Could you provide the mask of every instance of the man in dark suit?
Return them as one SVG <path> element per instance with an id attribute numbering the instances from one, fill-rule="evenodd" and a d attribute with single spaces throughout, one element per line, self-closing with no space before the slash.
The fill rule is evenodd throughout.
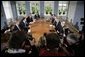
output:
<path id="1" fill-rule="evenodd" d="M 40 16 L 41 15 L 37 14 L 38 18 L 40 18 Z"/>
<path id="2" fill-rule="evenodd" d="M 30 18 L 30 22 L 34 21 L 33 20 L 31 12 L 29 16 Z"/>
<path id="3" fill-rule="evenodd" d="M 19 26 L 19 22 L 17 22 L 14 27 L 13 31 L 21 31 L 21 30 Z"/>
<path id="4" fill-rule="evenodd" d="M 40 17 L 40 15 L 39 14 L 35 14 L 34 18 L 37 19 L 41 18 Z"/>
<path id="5" fill-rule="evenodd" d="M 24 19 L 24 17 L 20 22 L 17 20 L 16 19 L 16 24 L 14 26 L 13 31 L 21 31 L 21 26 L 22 28 L 21 24 Z M 12 25 L 12 27 L 13 27 L 13 26 Z"/>
<path id="6" fill-rule="evenodd" d="M 20 29 L 18 25 L 15 25 L 13 31 L 20 31 Z"/>
<path id="7" fill-rule="evenodd" d="M 29 15 L 26 19 L 27 25 L 28 26 L 30 22 L 34 21 L 32 20 L 34 19 L 30 16 Z"/>
<path id="8" fill-rule="evenodd" d="M 34 17 L 36 19 L 38 19 L 36 13 Z"/>
<path id="9" fill-rule="evenodd" d="M 63 33 L 63 27 L 61 26 L 61 22 L 59 20 L 58 24 L 57 24 L 55 29 L 59 31 L 59 33 Z"/>
<path id="10" fill-rule="evenodd" d="M 26 19 L 24 19 L 20 22 L 19 26 L 21 27 L 19 28 L 25 31 L 27 33 L 29 28 L 28 27 L 26 24 L 27 24 L 26 21 Z"/>

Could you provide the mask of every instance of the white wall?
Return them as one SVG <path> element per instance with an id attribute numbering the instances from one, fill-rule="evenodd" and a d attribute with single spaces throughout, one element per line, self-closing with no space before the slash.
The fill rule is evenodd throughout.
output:
<path id="1" fill-rule="evenodd" d="M 73 20 L 74 19 L 75 11 L 76 11 L 76 5 L 77 5 L 77 1 L 70 1 L 70 5 L 69 5 L 69 11 L 68 11 L 68 20 L 70 21 L 72 19 Z M 73 21 L 72 22 L 73 22 Z"/>
<path id="2" fill-rule="evenodd" d="M 74 18 L 73 22 L 75 25 L 77 21 L 78 22 L 79 30 L 82 30 L 82 25 L 80 23 L 81 20 L 79 19 L 84 18 L 84 1 L 78 1 L 77 4 L 75 14 L 74 13 Z"/>
<path id="3" fill-rule="evenodd" d="M 13 15 L 11 6 L 10 1 L 2 1 L 2 2 L 4 9 L 7 21 L 9 24 L 10 19 L 13 19 Z"/>
<path id="4" fill-rule="evenodd" d="M 83 29 L 82 28 L 82 25 L 80 25 L 80 18 L 84 18 L 84 1 L 70 1 L 69 9 L 68 16 L 69 22 L 72 18 L 72 22 L 74 26 L 76 23 L 77 22 L 78 22 L 79 30 Z"/>
<path id="5" fill-rule="evenodd" d="M 13 16 L 13 20 L 17 18 L 18 14 L 17 15 L 16 3 L 15 1 L 11 1 L 10 4 L 11 2 L 11 7 Z"/>
<path id="6" fill-rule="evenodd" d="M 6 17 L 4 11 L 2 3 L 1 6 L 1 29 L 3 29 L 4 23 L 5 21 L 6 23 Z"/>

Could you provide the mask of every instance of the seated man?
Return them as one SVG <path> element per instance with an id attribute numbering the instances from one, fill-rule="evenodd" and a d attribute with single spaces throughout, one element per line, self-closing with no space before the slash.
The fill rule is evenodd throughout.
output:
<path id="1" fill-rule="evenodd" d="M 27 25 L 28 26 L 30 22 L 33 22 L 33 20 L 32 16 L 28 16 L 26 19 Z"/>
<path id="2" fill-rule="evenodd" d="M 39 14 L 35 14 L 34 18 L 37 19 L 41 18 L 40 17 L 40 15 Z"/>
<path id="3" fill-rule="evenodd" d="M 70 33 L 69 35 L 68 33 L 65 43 L 66 41 L 65 45 L 66 44 L 69 51 L 73 52 L 74 52 L 73 55 L 79 56 L 83 56 L 84 55 L 83 51 L 84 53 L 83 48 L 84 50 L 84 44 L 83 46 L 84 43 L 81 44 L 81 43 L 78 36 L 76 34 L 72 33 Z M 82 40 L 82 42 L 83 42 L 83 41 Z M 73 51 L 71 51 L 71 50 L 72 50 Z"/>
<path id="4" fill-rule="evenodd" d="M 62 35 L 63 35 L 63 32 L 64 34 L 63 28 L 60 21 L 59 21 L 57 25 L 55 26 L 56 32 L 57 30 L 59 34 Z"/>
<path id="5" fill-rule="evenodd" d="M 25 53 L 31 56 L 38 56 L 38 51 L 35 45 L 35 39 L 31 36 L 33 35 L 28 35 L 28 38 L 23 42 L 22 47 L 22 48 L 26 50 L 26 52 Z"/>
<path id="6" fill-rule="evenodd" d="M 60 41 L 59 36 L 55 33 L 49 33 L 47 34 L 46 34 L 45 38 L 46 38 L 45 42 L 46 40 L 45 45 L 46 43 L 45 47 L 41 48 L 40 47 L 40 51 L 39 56 L 67 56 L 68 55 L 60 46 Z"/>
<path id="7" fill-rule="evenodd" d="M 39 12 L 37 15 L 39 19 L 40 17 Z"/>
<path id="8" fill-rule="evenodd" d="M 1 53 L 4 53 L 7 48 L 8 50 L 8 42 L 10 38 L 11 34 L 12 33 L 6 32 L 8 33 L 3 34 L 1 38 Z"/>
<path id="9" fill-rule="evenodd" d="M 14 24 L 14 28 L 13 31 L 21 31 L 20 27 L 19 26 L 19 22 L 16 22 L 15 26 Z"/>
<path id="10" fill-rule="evenodd" d="M 45 47 L 46 45 L 46 33 L 44 33 L 44 35 L 40 38 L 39 43 L 40 48 L 41 47 Z"/>
<path id="11" fill-rule="evenodd" d="M 18 51 L 21 49 L 25 50 L 24 53 L 25 54 L 31 56 L 37 56 L 38 54 L 37 48 L 35 46 L 34 40 L 32 36 L 33 35 L 29 35 L 27 34 L 23 31 L 18 31 L 14 33 L 13 32 L 12 37 L 9 41 L 9 49 L 11 50 L 15 49 L 13 50 L 16 50 L 16 52 L 15 54 L 19 53 L 17 54 L 22 53 Z"/>
<path id="12" fill-rule="evenodd" d="M 30 18 L 30 22 L 34 21 L 33 20 L 33 19 L 31 12 L 29 16 Z"/>
<path id="13" fill-rule="evenodd" d="M 21 48 L 21 46 L 24 40 L 25 42 L 26 38 L 26 34 L 25 36 L 26 33 L 23 31 L 19 31 L 12 33 L 12 36 L 9 41 L 9 48 L 15 48 L 16 49 Z M 17 45 L 16 46 L 16 44 L 17 44 Z"/>
<path id="14" fill-rule="evenodd" d="M 71 32 L 69 28 L 67 27 L 64 29 L 65 33 L 66 38 L 67 36 L 70 32 Z"/>
<path id="15" fill-rule="evenodd" d="M 54 24 L 55 19 L 52 13 L 50 19 L 53 25 L 53 22 Z"/>
<path id="16" fill-rule="evenodd" d="M 37 19 L 37 15 L 35 13 L 34 18 L 35 19 Z"/>
<path id="17" fill-rule="evenodd" d="M 19 24 L 20 29 L 25 31 L 27 34 L 29 27 L 25 25 L 28 23 L 26 23 L 26 19 L 24 17 L 21 22 Z"/>

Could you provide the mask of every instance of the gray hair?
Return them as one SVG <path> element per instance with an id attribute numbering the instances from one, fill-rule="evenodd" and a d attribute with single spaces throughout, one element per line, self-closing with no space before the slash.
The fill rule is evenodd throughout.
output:
<path id="1" fill-rule="evenodd" d="M 76 34 L 72 33 L 71 33 L 67 35 L 67 42 L 71 45 L 79 41 L 79 39 Z"/>

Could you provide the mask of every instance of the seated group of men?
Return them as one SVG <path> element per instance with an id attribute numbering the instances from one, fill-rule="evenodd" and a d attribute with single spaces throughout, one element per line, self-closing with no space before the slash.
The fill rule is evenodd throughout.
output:
<path id="1" fill-rule="evenodd" d="M 27 31 L 29 28 L 28 27 L 30 22 L 33 22 L 33 18 L 30 12 L 30 15 L 26 17 L 24 17 L 21 19 L 22 20 L 18 22 L 18 19 L 16 19 L 15 23 L 16 21 L 16 24 L 12 24 L 9 28 L 8 25 L 7 26 L 6 22 L 4 22 L 5 26 L 1 31 L 3 34 L 6 30 L 11 29 L 14 31 L 18 30 L 19 31 L 23 29 L 27 32 Z M 34 19 L 36 19 L 36 20 L 40 18 L 40 15 L 39 14 L 35 14 Z"/>
<path id="2" fill-rule="evenodd" d="M 31 34 L 27 34 L 27 33 L 30 28 L 28 27 L 30 22 L 34 21 L 32 20 L 34 19 L 30 16 L 29 16 L 25 18 L 23 18 L 19 23 L 18 20 L 16 20 L 16 24 L 9 26 L 11 27 L 5 27 L 7 28 L 3 29 L 1 35 L 2 33 L 1 38 L 2 42 L 1 45 L 1 49 L 2 55 L 5 54 L 7 54 L 18 53 L 20 49 L 21 49 L 25 50 L 25 54 L 32 55 L 36 54 L 36 52 L 34 53 L 32 51 L 36 50 L 36 48 L 33 42 L 32 45 L 31 42 L 34 41 L 34 39 Z M 22 51 L 19 53 L 23 54 Z M 31 54 L 29 53 L 33 53 Z"/>
<path id="3" fill-rule="evenodd" d="M 73 50 L 74 50 L 75 55 L 82 55 L 80 54 L 84 55 L 85 54 L 81 53 L 85 51 L 82 50 L 83 46 L 83 43 L 84 45 L 83 41 L 85 39 L 82 38 L 85 38 L 81 35 L 83 35 L 81 30 L 81 34 L 79 31 L 80 37 L 77 37 L 77 35 L 71 31 L 70 31 L 69 27 L 66 26 L 65 28 L 65 24 L 64 26 L 65 22 L 60 22 L 59 19 L 58 19 L 54 16 L 52 15 L 51 19 L 52 23 L 55 27 L 56 32 L 57 32 L 60 37 L 61 43 L 64 44 L 64 45 L 69 47 Z M 79 49 L 79 51 L 81 50 L 83 51 L 81 52 L 78 52 Z M 82 48 L 80 47 L 78 46 L 82 46 Z M 83 39 L 83 40 L 82 40 L 79 39 Z M 79 43 L 81 43 L 82 41 L 82 44 Z M 63 39 L 63 43 L 62 41 Z M 78 44 L 78 45 L 77 46 L 77 44 Z M 67 47 L 67 49 L 68 49 L 68 48 Z"/>
<path id="4" fill-rule="evenodd" d="M 64 38 L 62 34 L 63 34 L 63 28 L 60 21 L 59 22 L 55 19 L 51 19 L 53 24 L 54 26 L 55 24 L 55 28 L 57 32 L 57 29 L 59 34 L 53 32 L 49 33 L 44 33 L 43 37 L 41 37 L 39 43 L 40 41 L 40 44 L 37 48 L 35 45 L 35 39 L 31 36 L 33 35 L 27 34 L 29 27 L 28 29 L 29 23 L 33 21 L 32 17 L 27 16 L 29 17 L 26 18 L 24 18 L 19 22 L 17 22 L 13 29 L 12 28 L 10 32 L 12 33 L 7 33 L 2 35 L 2 40 L 4 40 L 4 44 L 2 41 L 3 44 L 0 45 L 2 45 L 1 48 L 3 50 L 1 50 L 3 54 L 12 54 L 13 51 L 17 51 L 15 53 L 19 51 L 19 49 L 21 49 L 25 50 L 25 52 L 19 53 L 17 54 L 24 54 L 30 56 L 70 56 L 79 55 L 80 53 L 79 54 L 75 51 L 75 47 L 76 49 L 78 45 L 79 46 L 80 43 L 79 42 L 77 46 L 76 43 L 77 42 L 79 41 L 79 38 L 75 37 L 77 36 L 73 34 L 74 33 L 67 35 L 68 34 L 64 34 L 68 36 L 64 39 L 66 40 L 63 40 L 63 44 L 61 40 L 63 38 Z M 3 46 L 4 45 L 6 46 Z"/>
<path id="5" fill-rule="evenodd" d="M 25 54 L 28 54 L 28 55 L 34 55 L 35 57 L 36 53 L 38 52 L 36 51 L 37 50 L 33 42 L 34 42 L 34 39 L 31 34 L 27 34 L 28 31 L 30 28 L 29 27 L 30 22 L 33 22 L 33 19 L 31 15 L 26 17 L 26 18 L 24 17 L 22 18 L 22 20 L 19 21 L 16 18 L 16 23 L 13 25 L 10 26 L 9 28 L 8 26 L 5 26 L 5 28 L 1 30 L 1 33 L 2 35 L 1 36 L 2 43 L 1 43 L 1 51 L 2 51 L 2 54 L 10 54 L 10 52 L 9 51 L 13 52 L 13 50 L 19 50 L 19 49 L 24 49 L 25 50 Z M 40 18 L 40 16 L 38 15 L 35 16 L 35 19 Z M 7 49 L 7 52 L 6 52 Z M 34 51 L 32 52 L 32 51 Z M 32 43 L 31 43 L 32 42 Z M 34 50 L 35 50 L 35 51 Z M 34 52 L 34 53 L 33 52 Z"/>

